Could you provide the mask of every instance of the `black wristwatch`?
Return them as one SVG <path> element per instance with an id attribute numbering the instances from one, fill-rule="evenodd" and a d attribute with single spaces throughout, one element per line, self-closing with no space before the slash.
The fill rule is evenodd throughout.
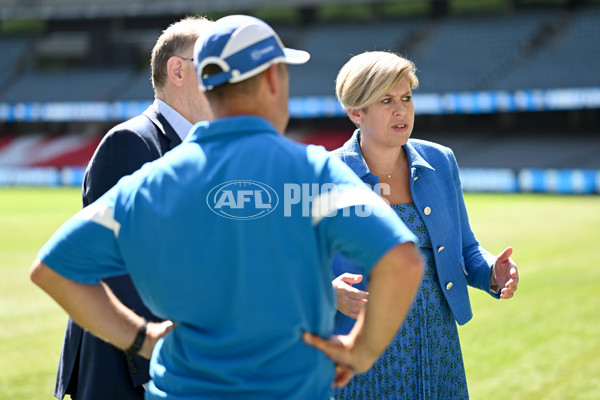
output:
<path id="1" fill-rule="evenodd" d="M 124 351 L 129 355 L 133 356 L 137 355 L 141 349 L 147 333 L 147 322 L 144 318 L 143 324 L 138 331 L 133 343 L 129 348 Z"/>

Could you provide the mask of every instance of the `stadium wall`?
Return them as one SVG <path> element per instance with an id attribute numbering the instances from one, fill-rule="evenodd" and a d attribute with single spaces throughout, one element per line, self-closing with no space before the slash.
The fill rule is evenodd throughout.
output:
<path id="1" fill-rule="evenodd" d="M 484 168 L 460 168 L 460 174 L 463 191 L 473 193 L 552 193 L 557 194 L 580 195 L 600 194 L 600 170 L 562 169 L 523 169 L 519 170 Z M 59 187 L 63 186 L 80 187 L 82 183 L 85 167 L 66 167 L 62 168 L 50 167 L 0 167 L 0 187 L 25 186 Z"/>

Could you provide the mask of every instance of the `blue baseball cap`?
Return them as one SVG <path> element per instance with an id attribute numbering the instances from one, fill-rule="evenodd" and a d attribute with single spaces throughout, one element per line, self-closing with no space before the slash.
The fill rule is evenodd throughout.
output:
<path id="1" fill-rule="evenodd" d="M 263 21 L 254 17 L 243 15 L 233 15 L 219 19 L 204 33 L 197 40 L 194 50 L 194 63 L 202 91 L 208 91 L 222 84 L 240 82 L 261 73 L 274 63 L 301 64 L 306 63 L 311 55 L 305 51 L 285 48 L 280 39 L 273 29 Z M 201 73 L 207 65 L 217 65 L 222 71 L 209 76 Z"/>

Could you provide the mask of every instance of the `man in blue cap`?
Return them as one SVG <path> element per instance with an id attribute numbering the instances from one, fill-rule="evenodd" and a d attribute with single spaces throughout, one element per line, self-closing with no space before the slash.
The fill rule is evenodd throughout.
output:
<path id="1" fill-rule="evenodd" d="M 211 118 L 210 108 L 203 93 L 199 89 L 198 82 L 193 63 L 193 52 L 195 43 L 200 34 L 213 22 L 201 17 L 187 17 L 172 24 L 159 36 L 151 54 L 151 77 L 156 99 L 142 114 L 117 125 L 104 136 L 89 163 L 84 174 L 82 189 L 84 207 L 98 199 L 124 176 L 132 173 L 143 165 L 160 157 L 181 143 L 196 122 Z M 84 330 L 68 318 L 57 373 L 54 395 L 61 400 L 68 394 L 72 400 L 143 400 L 146 384 L 149 380 L 149 360 L 129 355 Z M 128 275 L 120 275 L 104 280 L 119 300 L 145 318 L 156 321 L 156 317 L 145 307 Z"/>
<path id="2" fill-rule="evenodd" d="M 31 279 L 50 295 L 83 327 L 131 354 L 151 357 L 151 380 L 146 393 L 146 399 L 328 399 L 331 384 L 344 385 L 354 373 L 367 370 L 396 333 L 412 301 L 422 275 L 422 265 L 413 236 L 387 204 L 370 190 L 344 165 L 320 147 L 300 145 L 282 137 L 288 121 L 288 65 L 308 62 L 309 53 L 285 48 L 274 31 L 262 21 L 248 16 L 231 16 L 220 19 L 196 43 L 194 59 L 198 76 L 216 119 L 196 124 L 186 141 L 163 157 L 120 181 L 113 189 L 65 223 L 40 251 L 31 271 Z M 370 300 L 350 335 L 330 338 L 336 306 L 328 263 L 336 250 L 358 263 L 369 280 Z M 162 323 L 149 323 L 119 302 L 99 280 L 128 272 L 144 302 L 154 314 L 168 320 Z"/>

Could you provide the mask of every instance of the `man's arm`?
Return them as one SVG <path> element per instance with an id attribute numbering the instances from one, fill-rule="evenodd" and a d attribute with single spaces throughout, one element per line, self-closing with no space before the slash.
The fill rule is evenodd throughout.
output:
<path id="1" fill-rule="evenodd" d="M 309 344 L 324 352 L 329 358 L 336 362 L 337 367 L 334 386 L 344 386 L 355 373 L 361 373 L 369 369 L 393 339 L 405 318 L 421 281 L 423 272 L 422 258 L 413 243 L 403 243 L 392 248 L 379 260 L 370 273 L 369 288 L 369 300 L 364 311 L 360 314 L 350 334 L 343 336 L 334 336 L 327 340 L 311 334 L 306 333 L 303 339 Z"/>
<path id="2" fill-rule="evenodd" d="M 144 322 L 143 318 L 139 316 L 120 302 L 105 284 L 87 285 L 80 284 L 66 278 L 52 270 L 38 258 L 34 262 L 30 272 L 31 280 L 54 299 L 71 317 L 78 324 L 100 338 L 123 350 L 130 347 Z M 144 357 L 150 359 L 155 343 L 173 327 L 172 322 L 166 321 L 161 323 L 148 323 L 145 339 L 139 354 Z"/>

